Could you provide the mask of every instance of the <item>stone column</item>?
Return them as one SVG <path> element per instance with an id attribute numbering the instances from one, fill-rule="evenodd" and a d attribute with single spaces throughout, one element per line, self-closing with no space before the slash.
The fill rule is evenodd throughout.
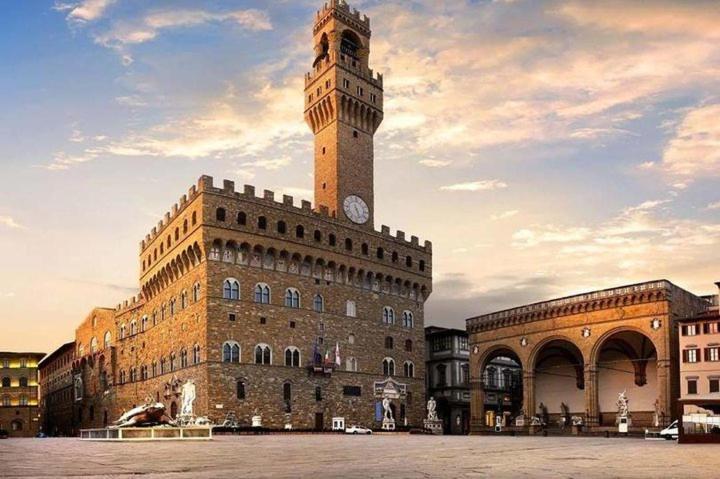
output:
<path id="1" fill-rule="evenodd" d="M 657 383 L 658 397 L 661 415 L 660 420 L 662 426 L 667 426 L 674 415 L 676 401 L 672 394 L 671 363 L 670 359 L 657 359 Z"/>
<path id="2" fill-rule="evenodd" d="M 481 378 L 471 378 L 470 383 L 471 400 L 470 403 L 470 432 L 473 433 L 479 432 L 484 427 L 485 413 L 484 405 L 485 399 L 485 393 Z"/>
<path id="3" fill-rule="evenodd" d="M 588 427 L 596 427 L 600 425 L 600 415 L 598 397 L 598 370 L 596 365 L 586 365 L 584 372 L 585 378 L 585 407 L 587 416 L 585 422 Z"/>
<path id="4" fill-rule="evenodd" d="M 526 418 L 531 417 L 536 415 L 535 396 L 535 371 L 523 370 L 523 405 L 522 407 L 525 412 Z M 525 424 L 529 425 L 530 421 L 528 419 Z"/>

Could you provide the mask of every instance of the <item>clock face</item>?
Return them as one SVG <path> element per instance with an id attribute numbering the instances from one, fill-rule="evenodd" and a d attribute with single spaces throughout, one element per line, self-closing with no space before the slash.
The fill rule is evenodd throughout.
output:
<path id="1" fill-rule="evenodd" d="M 343 206 L 346 216 L 353 222 L 357 224 L 365 224 L 369 219 L 369 209 L 365 201 L 358 196 L 354 195 L 349 195 L 344 201 Z"/>

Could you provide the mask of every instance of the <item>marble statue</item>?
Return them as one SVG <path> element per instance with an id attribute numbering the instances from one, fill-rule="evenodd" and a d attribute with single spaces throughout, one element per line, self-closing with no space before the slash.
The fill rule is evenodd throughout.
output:
<path id="1" fill-rule="evenodd" d="M 618 410 L 618 414 L 617 412 L 618 417 L 629 417 L 629 400 L 626 394 L 626 390 L 618 394 L 618 399 L 616 403 Z"/>
<path id="2" fill-rule="evenodd" d="M 196 387 L 194 382 L 192 379 L 188 379 L 182 387 L 181 392 L 181 407 L 180 416 L 189 417 L 193 417 L 193 404 L 196 398 Z"/>
<path id="3" fill-rule="evenodd" d="M 390 407 L 391 402 L 388 398 L 384 398 L 382 402 L 382 404 L 384 411 L 384 421 L 394 421 L 394 419 L 392 415 L 392 411 Z"/>
<path id="4" fill-rule="evenodd" d="M 146 403 L 130 410 L 124 413 L 110 428 L 114 429 L 132 427 L 148 427 L 160 425 L 170 425 L 175 426 L 175 422 L 165 414 L 165 405 L 162 403 L 154 403 L 151 398 L 147 398 Z"/>
<path id="5" fill-rule="evenodd" d="M 434 397 L 430 397 L 430 398 L 427 403 L 427 408 L 428 412 L 427 419 L 429 421 L 437 421 L 438 419 L 436 408 L 437 407 L 436 402 L 434 399 Z"/>

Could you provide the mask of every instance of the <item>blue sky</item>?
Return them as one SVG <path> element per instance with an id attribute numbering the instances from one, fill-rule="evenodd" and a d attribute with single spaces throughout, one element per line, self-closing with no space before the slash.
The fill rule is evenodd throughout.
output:
<path id="1" fill-rule="evenodd" d="M 427 306 L 426 323 L 462 326 L 464 317 L 541 299 L 663 277 L 697 293 L 712 293 L 717 275 L 720 232 L 720 86 L 720 8 L 716 2 L 651 2 L 367 0 L 350 3 L 372 18 L 371 67 L 385 75 L 386 118 L 376 137 L 376 227 L 385 224 L 434 242 L 435 291 Z M 205 1 L 65 0 L 8 2 L 0 27 L 0 175 L 6 180 L 0 194 L 0 245 L 5 253 L 0 280 L 0 349 L 49 349 L 71 337 L 75 326 L 93 306 L 113 306 L 136 292 L 138 242 L 201 173 L 312 199 L 312 136 L 303 121 L 303 74 L 312 64 L 311 21 L 321 1 Z"/>

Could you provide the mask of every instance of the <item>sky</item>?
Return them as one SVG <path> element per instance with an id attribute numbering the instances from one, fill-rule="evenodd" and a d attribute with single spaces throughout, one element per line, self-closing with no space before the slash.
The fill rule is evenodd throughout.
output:
<path id="1" fill-rule="evenodd" d="M 664 277 L 699 295 L 717 292 L 720 228 L 720 3 L 711 1 L 359 0 L 350 3 L 372 19 L 371 67 L 385 76 L 385 120 L 375 138 L 376 229 L 383 224 L 433 242 L 434 291 L 426 306 L 425 323 L 463 328 L 466 317 L 545 299 Z M 137 293 L 139 241 L 202 174 L 312 200 L 312 135 L 303 120 L 303 76 L 313 62 L 311 22 L 321 0 L 177 0 L 172 2 L 141 0 L 5 1 L 0 30 L 0 242 L 0 350 L 50 351 L 73 338 L 74 330 L 94 306 L 113 306 Z"/>

